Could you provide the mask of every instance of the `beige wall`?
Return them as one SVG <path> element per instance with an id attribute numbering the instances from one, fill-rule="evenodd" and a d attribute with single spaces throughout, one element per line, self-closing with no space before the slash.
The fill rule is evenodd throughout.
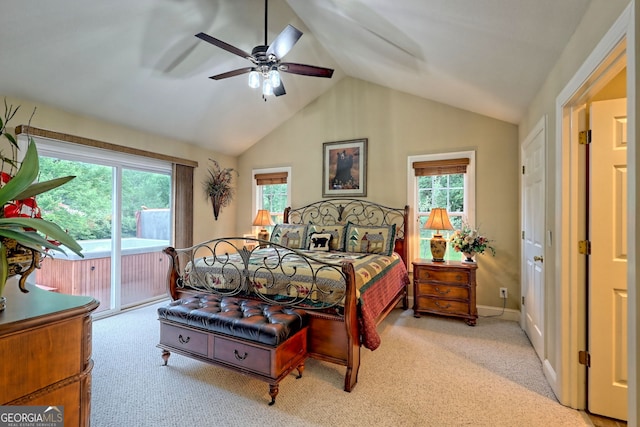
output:
<path id="1" fill-rule="evenodd" d="M 30 124 L 35 127 L 92 139 L 191 160 L 200 163 L 195 171 L 194 182 L 194 242 L 200 241 L 229 234 L 235 227 L 235 204 L 223 209 L 217 221 L 214 220 L 211 206 L 204 196 L 201 183 L 205 177 L 208 158 L 215 158 L 224 167 L 236 167 L 236 158 L 213 153 L 197 146 L 180 141 L 165 138 L 63 111 L 54 107 L 19 99 L 7 97 L 7 103 L 20 106 L 20 110 L 10 123 L 11 127 L 29 124 L 29 120 L 34 108 L 38 108 Z"/>
<path id="2" fill-rule="evenodd" d="M 497 307 L 502 307 L 498 287 L 508 287 L 509 293 L 508 308 L 519 309 L 519 251 L 520 237 L 518 211 L 518 131 L 515 125 L 458 109 L 352 78 L 344 78 L 330 90 L 240 156 L 238 164 L 240 175 L 238 191 L 238 233 L 249 233 L 252 217 L 251 182 L 251 169 L 284 166 L 292 166 L 292 205 L 299 206 L 322 198 L 322 142 L 368 138 L 368 168 L 367 199 L 390 206 L 404 206 L 407 202 L 407 156 L 465 150 L 476 150 L 477 172 L 476 188 L 477 208 L 476 220 L 483 232 L 496 241 L 497 257 L 480 256 L 478 276 L 478 304 Z"/>

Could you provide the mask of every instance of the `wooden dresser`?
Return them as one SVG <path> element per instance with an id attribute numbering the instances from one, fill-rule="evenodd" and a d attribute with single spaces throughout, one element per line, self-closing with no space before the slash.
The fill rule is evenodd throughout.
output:
<path id="1" fill-rule="evenodd" d="M 93 297 L 74 296 L 45 291 L 33 286 L 28 286 L 30 292 L 25 294 L 19 291 L 17 283 L 10 279 L 6 285 L 4 294 L 7 299 L 7 307 L 0 315 L 0 404 L 15 406 L 53 406 L 64 407 L 64 427 L 90 426 L 91 373 L 93 364 L 91 357 L 91 333 L 92 327 L 91 312 L 100 305 Z"/>
<path id="2" fill-rule="evenodd" d="M 435 262 L 424 259 L 418 259 L 413 262 L 414 317 L 420 317 L 420 313 L 427 313 L 465 318 L 468 325 L 475 326 L 477 317 L 476 296 L 476 275 L 477 265 L 473 263 L 465 263 L 452 261 L 442 262 Z"/>

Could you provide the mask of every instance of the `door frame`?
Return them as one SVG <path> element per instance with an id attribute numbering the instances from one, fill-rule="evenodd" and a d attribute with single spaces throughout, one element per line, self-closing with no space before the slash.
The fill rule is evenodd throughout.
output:
<path id="1" fill-rule="evenodd" d="M 585 388 L 586 368 L 578 363 L 578 351 L 585 349 L 586 323 L 586 311 L 584 281 L 584 270 L 578 267 L 584 262 L 578 253 L 577 244 L 580 234 L 577 224 L 579 209 L 579 148 L 572 134 L 573 108 L 578 106 L 606 81 L 605 76 L 619 55 L 627 53 L 627 109 L 630 118 L 627 131 L 629 138 L 628 186 L 629 200 L 627 215 L 628 219 L 628 244 L 631 249 L 636 247 L 637 221 L 634 214 L 636 202 L 635 192 L 637 179 L 636 164 L 636 100 L 635 27 L 634 18 L 637 8 L 633 0 L 612 26 L 556 99 L 556 178 L 555 221 L 556 239 L 555 294 L 550 296 L 558 301 L 555 315 L 558 321 L 559 329 L 555 343 L 557 371 L 545 373 L 561 403 L 579 409 L 585 408 L 586 402 Z M 628 420 L 631 426 L 639 419 L 640 410 L 635 403 L 637 399 L 638 373 L 640 362 L 636 360 L 638 342 L 635 321 L 638 307 L 636 283 L 637 253 L 629 259 L 627 276 L 629 292 L 628 320 L 629 324 L 628 348 L 629 354 L 629 409 Z"/>

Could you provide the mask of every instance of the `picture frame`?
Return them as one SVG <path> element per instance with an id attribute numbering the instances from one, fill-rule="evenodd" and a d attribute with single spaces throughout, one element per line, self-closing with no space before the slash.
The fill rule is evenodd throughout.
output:
<path id="1" fill-rule="evenodd" d="M 323 159 L 322 192 L 322 197 L 365 197 L 367 193 L 367 150 L 368 138 L 323 143 Z"/>

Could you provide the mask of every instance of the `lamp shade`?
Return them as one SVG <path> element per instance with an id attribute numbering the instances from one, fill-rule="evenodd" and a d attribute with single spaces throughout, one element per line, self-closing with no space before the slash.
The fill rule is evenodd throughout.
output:
<path id="1" fill-rule="evenodd" d="M 446 241 L 439 232 L 441 230 L 453 230 L 453 227 L 449 219 L 447 212 L 445 208 L 433 208 L 427 221 L 424 226 L 425 229 L 437 230 L 436 231 L 430 241 L 430 247 L 434 262 L 444 262 L 444 256 L 446 252 Z"/>
<path id="2" fill-rule="evenodd" d="M 269 211 L 265 209 L 260 209 L 258 212 L 253 222 L 252 226 L 258 226 L 262 227 L 262 228 L 258 234 L 258 240 L 269 241 L 269 233 L 264 227 L 274 225 Z M 261 249 L 267 246 L 267 244 L 262 242 L 258 245 Z"/>
<path id="3" fill-rule="evenodd" d="M 424 226 L 425 229 L 438 230 L 452 230 L 454 229 L 449 219 L 447 212 L 445 208 L 433 208 L 431 211 L 428 219 Z"/>
<path id="4" fill-rule="evenodd" d="M 274 225 L 269 211 L 264 209 L 260 209 L 262 210 L 259 210 L 254 220 L 252 225 L 255 226 L 270 226 Z"/>

